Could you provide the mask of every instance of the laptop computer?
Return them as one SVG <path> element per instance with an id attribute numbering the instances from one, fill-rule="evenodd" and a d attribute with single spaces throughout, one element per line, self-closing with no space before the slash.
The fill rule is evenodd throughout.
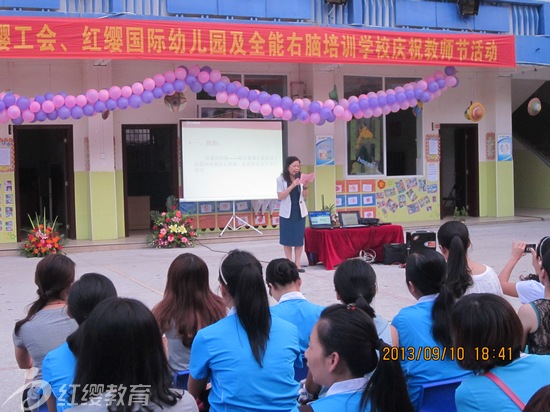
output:
<path id="1" fill-rule="evenodd" d="M 331 218 L 331 214 L 328 210 L 326 211 L 310 211 L 308 215 L 309 217 L 310 228 L 315 229 L 332 229 Z"/>
<path id="2" fill-rule="evenodd" d="M 346 228 L 361 227 L 365 227 L 368 225 L 361 224 L 359 223 L 360 215 L 358 211 L 347 211 L 345 212 L 338 212 L 339 221 L 340 223 L 340 227 Z"/>

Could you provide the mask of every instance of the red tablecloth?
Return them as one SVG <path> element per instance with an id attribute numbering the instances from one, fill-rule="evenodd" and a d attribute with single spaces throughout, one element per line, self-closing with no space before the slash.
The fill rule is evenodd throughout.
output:
<path id="1" fill-rule="evenodd" d="M 306 228 L 305 235 L 305 251 L 310 265 L 322 262 L 327 270 L 333 269 L 337 265 L 349 258 L 353 257 L 357 257 L 361 250 L 371 249 L 375 251 L 376 255 L 376 261 L 382 261 L 382 245 L 389 243 L 404 243 L 403 227 L 399 225 L 384 225 L 378 226 L 350 228 L 316 229 Z"/>

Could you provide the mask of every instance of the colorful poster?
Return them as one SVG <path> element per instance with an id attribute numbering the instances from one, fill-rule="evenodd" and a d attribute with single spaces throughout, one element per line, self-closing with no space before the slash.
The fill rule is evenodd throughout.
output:
<path id="1" fill-rule="evenodd" d="M 497 161 L 512 161 L 512 139 L 510 135 L 499 135 L 498 138 L 497 151 L 498 149 L 498 156 Z"/>
<path id="2" fill-rule="evenodd" d="M 332 136 L 316 136 L 316 166 L 334 165 L 334 140 Z"/>

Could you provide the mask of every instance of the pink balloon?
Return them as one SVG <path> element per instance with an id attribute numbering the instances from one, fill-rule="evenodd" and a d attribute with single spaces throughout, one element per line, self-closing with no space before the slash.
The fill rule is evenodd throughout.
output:
<path id="1" fill-rule="evenodd" d="M 6 111 L 5 110 L 0 112 L 0 123 L 7 123 L 10 119 Z"/>
<path id="2" fill-rule="evenodd" d="M 252 111 L 254 113 L 259 113 L 261 108 L 261 104 L 256 100 L 255 100 L 251 102 L 250 101 L 249 110 Z"/>
<path id="3" fill-rule="evenodd" d="M 233 94 L 228 95 L 227 102 L 231 105 L 237 105 L 239 100 L 239 98 L 236 94 L 232 93 Z"/>
<path id="4" fill-rule="evenodd" d="M 373 115 L 371 116 L 376 117 L 380 117 L 382 114 L 382 109 L 379 107 L 375 107 L 377 108 L 373 109 Z"/>
<path id="5" fill-rule="evenodd" d="M 270 105 L 266 103 L 267 104 L 263 104 L 260 109 L 260 113 L 265 116 L 269 115 L 272 111 L 272 109 Z"/>
<path id="6" fill-rule="evenodd" d="M 409 102 L 406 100 L 401 103 L 400 104 L 400 109 L 403 110 L 407 110 L 410 106 Z"/>
<path id="7" fill-rule="evenodd" d="M 445 78 L 445 73 L 442 71 L 436 71 L 433 76 L 435 79 L 444 78 Z"/>
<path id="8" fill-rule="evenodd" d="M 172 83 L 176 80 L 176 76 L 174 71 L 169 70 L 164 73 L 164 77 L 166 81 L 167 82 Z"/>
<path id="9" fill-rule="evenodd" d="M 48 100 L 47 100 L 42 103 L 42 109 L 44 112 L 49 114 L 55 110 L 55 106 L 53 102 Z"/>
<path id="10" fill-rule="evenodd" d="M 320 114 L 318 113 L 313 113 L 310 115 L 310 119 L 311 123 L 316 124 L 318 124 L 321 120 Z"/>
<path id="11" fill-rule="evenodd" d="M 65 97 L 65 105 L 70 109 L 76 105 L 76 97 L 73 95 L 69 95 Z M 32 110 L 32 107 L 31 110 L 32 111 L 35 113 L 37 113 Z"/>
<path id="12" fill-rule="evenodd" d="M 210 79 L 210 74 L 207 72 L 202 71 L 198 74 L 197 78 L 199 81 L 199 82 L 203 84 L 209 81 Z"/>
<path id="13" fill-rule="evenodd" d="M 414 88 L 413 84 L 412 83 L 408 83 L 403 86 L 404 90 L 413 90 Z"/>
<path id="14" fill-rule="evenodd" d="M 404 93 L 405 90 L 404 87 L 400 86 L 397 86 L 395 89 L 395 94 L 400 93 Z"/>
<path id="15" fill-rule="evenodd" d="M 305 116 L 305 118 L 300 120 L 300 122 L 304 124 L 308 124 L 310 121 L 310 117 L 308 114 L 306 118 Z"/>
<path id="16" fill-rule="evenodd" d="M 139 82 L 135 82 L 132 86 L 132 90 L 133 94 L 138 95 L 138 96 L 142 94 L 144 90 L 143 84 Z"/>
<path id="17" fill-rule="evenodd" d="M 194 65 L 189 68 L 189 74 L 191 74 L 195 76 L 198 76 L 200 72 L 200 67 L 198 65 Z"/>
<path id="18" fill-rule="evenodd" d="M 303 100 L 303 104 L 302 108 L 306 110 L 308 109 L 311 103 L 311 100 L 307 98 L 304 98 Z"/>
<path id="19" fill-rule="evenodd" d="M 144 90 L 152 91 L 155 87 L 155 83 L 153 79 L 151 78 L 147 78 L 143 80 L 143 84 Z"/>
<path id="20" fill-rule="evenodd" d="M 248 108 L 250 103 L 248 99 L 249 98 L 241 98 L 240 100 L 239 98 L 238 104 L 239 108 L 243 109 L 244 110 Z"/>
<path id="21" fill-rule="evenodd" d="M 378 95 L 374 92 L 370 92 L 368 93 L 367 94 L 367 98 L 376 98 L 377 96 Z"/>
<path id="22" fill-rule="evenodd" d="M 29 110 L 31 110 L 31 112 L 36 113 L 41 109 L 41 107 L 40 103 L 39 103 L 35 101 L 31 102 L 29 106 Z"/>
<path id="23" fill-rule="evenodd" d="M 86 98 L 89 103 L 93 104 L 98 100 L 99 96 L 98 91 L 94 89 L 89 89 L 86 93 Z"/>
<path id="24" fill-rule="evenodd" d="M 380 97 L 386 97 L 386 93 L 383 91 L 381 90 L 377 92 L 377 96 Z"/>
<path id="25" fill-rule="evenodd" d="M 339 105 L 343 107 L 345 109 L 347 109 L 349 107 L 349 103 L 347 99 L 342 98 L 342 99 L 339 100 Z"/>
<path id="26" fill-rule="evenodd" d="M 343 107 L 340 105 L 336 105 L 333 110 L 334 115 L 338 118 L 342 117 L 345 111 L 344 107 Z"/>
<path id="27" fill-rule="evenodd" d="M 298 104 L 302 109 L 304 106 L 304 100 L 300 99 L 295 99 L 294 102 L 294 103 Z"/>
<path id="28" fill-rule="evenodd" d="M 28 122 L 32 122 L 34 120 L 35 116 L 33 112 L 29 110 L 24 110 L 21 115 L 24 121 Z"/>
<path id="29" fill-rule="evenodd" d="M 103 102 L 107 101 L 109 99 L 110 95 L 109 91 L 105 89 L 101 89 L 103 90 L 100 90 L 98 94 L 99 94 L 99 100 Z"/>
<path id="30" fill-rule="evenodd" d="M 228 99 L 228 95 L 227 92 L 223 91 L 224 92 L 218 92 L 216 95 L 216 99 L 218 103 L 226 103 Z"/>
<path id="31" fill-rule="evenodd" d="M 283 120 L 287 120 L 287 121 L 291 119 L 292 117 L 292 112 L 289 110 L 284 110 L 282 116 Z"/>
<path id="32" fill-rule="evenodd" d="M 335 105 L 335 104 L 334 100 L 330 99 L 327 99 L 323 104 L 323 106 L 330 109 L 330 110 L 334 109 Z"/>
<path id="33" fill-rule="evenodd" d="M 121 88 L 118 86 L 111 86 L 109 90 L 109 97 L 114 100 L 116 100 L 121 97 Z"/>
<path id="34" fill-rule="evenodd" d="M 132 94 L 132 88 L 129 86 L 123 86 L 121 89 L 121 96 L 127 98 L 129 98 Z"/>
<path id="35" fill-rule="evenodd" d="M 348 122 L 352 119 L 353 115 L 349 110 L 345 110 L 343 115 L 342 118 L 344 121 Z"/>
<path id="36" fill-rule="evenodd" d="M 181 80 L 185 79 L 187 75 L 187 71 L 186 69 L 182 67 L 179 67 L 175 69 L 175 75 L 177 79 Z"/>
<path id="37" fill-rule="evenodd" d="M 367 118 L 371 118 L 373 115 L 373 110 L 370 108 L 369 108 L 364 111 L 364 117 Z"/>
<path id="38" fill-rule="evenodd" d="M 65 100 L 63 96 L 61 95 L 55 95 L 52 99 L 53 105 L 54 103 L 55 108 L 58 108 L 64 105 Z"/>
<path id="39" fill-rule="evenodd" d="M 6 110 L 7 114 L 10 119 L 15 119 L 21 116 L 21 111 L 18 106 L 14 105 L 12 106 L 11 106 Z M 50 101 L 46 101 L 49 102 L 52 106 L 52 112 L 53 110 L 53 103 Z"/>
<path id="40" fill-rule="evenodd" d="M 400 106 L 399 103 L 395 103 L 391 105 L 391 112 L 395 113 L 399 111 L 400 110 Z"/>
<path id="41" fill-rule="evenodd" d="M 353 112 L 353 117 L 357 119 L 359 119 L 363 117 L 364 117 L 364 113 L 363 112 L 359 110 L 360 111 L 358 111 L 354 113 Z"/>
<path id="42" fill-rule="evenodd" d="M 212 70 L 210 73 L 210 80 L 214 83 L 220 80 L 221 78 L 221 72 L 218 70 Z"/>
<path id="43" fill-rule="evenodd" d="M 418 102 L 417 101 L 417 100 L 413 98 L 413 99 L 408 100 L 410 108 L 411 107 L 412 107 L 416 106 Z"/>
<path id="44" fill-rule="evenodd" d="M 87 100 L 86 96 L 82 95 L 78 95 L 76 98 L 76 104 L 81 107 L 85 106 L 87 104 Z"/>
<path id="45" fill-rule="evenodd" d="M 358 96 L 359 100 L 363 98 L 367 98 L 366 94 L 362 94 Z"/>
<path id="46" fill-rule="evenodd" d="M 275 117 L 282 118 L 284 110 L 280 107 L 277 107 L 273 109 L 273 114 Z"/>
<path id="47" fill-rule="evenodd" d="M 436 98 L 440 97 L 442 93 L 441 89 L 437 90 L 434 94 L 433 92 L 433 97 Z"/>
<path id="48" fill-rule="evenodd" d="M 455 87 L 457 83 L 457 78 L 453 76 L 449 76 L 445 79 L 447 87 Z"/>
<path id="49" fill-rule="evenodd" d="M 424 80 L 420 80 L 419 82 L 418 80 L 417 87 L 419 88 L 423 91 L 425 91 L 427 89 L 427 85 L 428 83 Z"/>
<path id="50" fill-rule="evenodd" d="M 165 77 L 161 74 L 155 74 L 153 77 L 154 82 L 157 87 L 162 87 L 166 81 Z"/>
<path id="51" fill-rule="evenodd" d="M 395 91 L 393 89 L 390 89 L 386 90 L 386 95 L 395 95 Z"/>
<path id="52" fill-rule="evenodd" d="M 220 80 L 227 84 L 231 82 L 229 78 L 226 76 L 222 76 Z"/>
<path id="53" fill-rule="evenodd" d="M 351 96 L 348 98 L 348 102 L 351 104 L 352 103 L 357 103 L 358 101 L 358 97 L 356 96 Z"/>
<path id="54" fill-rule="evenodd" d="M 386 105 L 382 108 L 382 112 L 384 115 L 388 115 L 391 111 L 391 110 L 390 106 Z"/>

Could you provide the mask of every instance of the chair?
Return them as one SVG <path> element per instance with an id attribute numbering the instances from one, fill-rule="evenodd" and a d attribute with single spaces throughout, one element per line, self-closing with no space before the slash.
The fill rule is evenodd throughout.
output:
<path id="1" fill-rule="evenodd" d="M 447 204 L 447 202 L 451 202 L 452 210 L 454 211 L 456 207 L 458 199 L 457 194 L 458 188 L 456 183 L 455 183 L 452 188 L 450 192 L 447 196 L 442 198 L 443 202 L 443 208 L 445 208 Z"/>
<path id="2" fill-rule="evenodd" d="M 186 390 L 188 385 L 189 371 L 190 370 L 185 370 L 181 371 L 178 371 L 174 372 L 173 377 L 173 386 L 174 388 Z"/>
<path id="3" fill-rule="evenodd" d="M 455 391 L 465 377 L 461 377 L 459 378 L 432 382 L 422 385 L 419 401 L 419 405 L 418 412 L 456 412 L 455 399 Z"/>

